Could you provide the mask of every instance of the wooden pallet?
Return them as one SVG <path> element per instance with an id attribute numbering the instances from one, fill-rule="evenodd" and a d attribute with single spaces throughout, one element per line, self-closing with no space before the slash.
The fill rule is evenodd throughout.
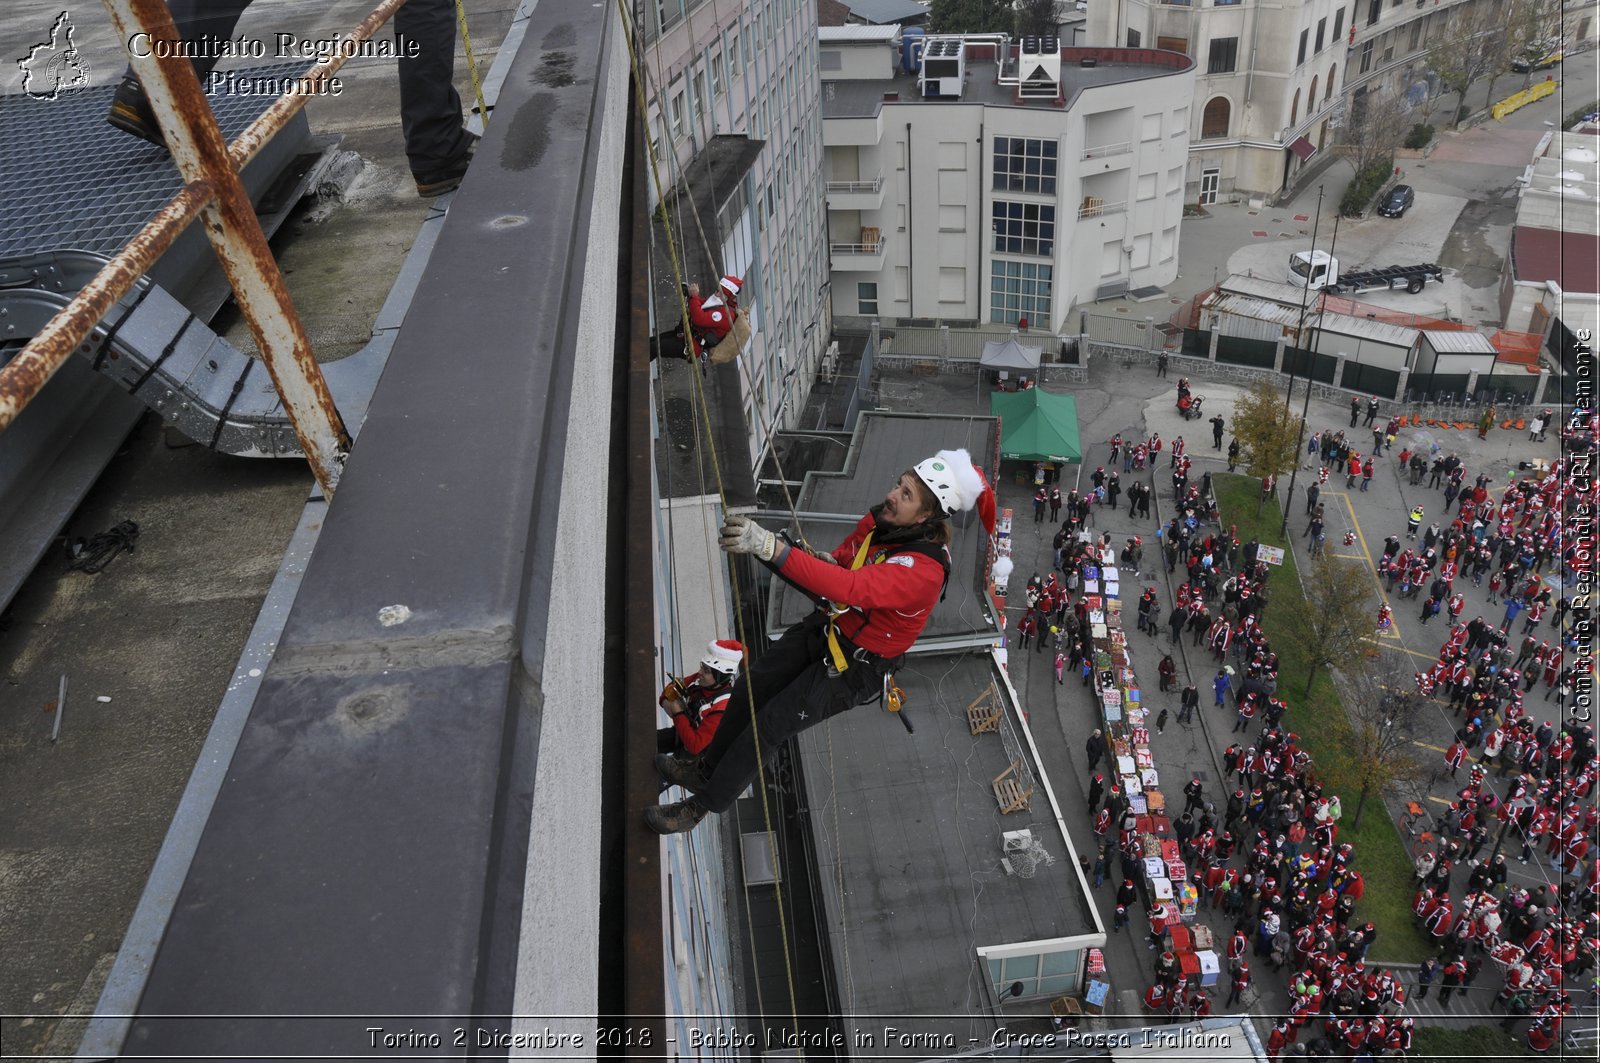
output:
<path id="1" fill-rule="evenodd" d="M 1017 776 L 1022 761 L 1014 759 L 1005 770 L 993 779 L 992 788 L 1001 814 L 1007 814 L 1028 810 L 1034 788 L 1031 784 L 1025 790 L 1021 785 Z"/>
<path id="2" fill-rule="evenodd" d="M 976 735 L 989 731 L 998 733 L 1003 715 L 1003 710 L 994 697 L 994 689 L 990 686 L 973 699 L 967 708 L 967 717 L 971 734 Z"/>

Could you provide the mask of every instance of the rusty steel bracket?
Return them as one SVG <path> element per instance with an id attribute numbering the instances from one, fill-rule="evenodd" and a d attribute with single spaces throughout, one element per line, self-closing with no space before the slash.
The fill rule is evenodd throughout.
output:
<path id="1" fill-rule="evenodd" d="M 189 59 L 167 54 L 181 49 L 134 50 L 130 58 L 180 173 L 187 182 L 210 181 L 215 197 L 201 209 L 201 224 L 228 279 L 318 484 L 329 497 L 334 492 L 350 447 L 350 438 L 327 385 L 273 255 Z M 157 40 L 179 41 L 179 34 L 163 0 L 103 0 L 121 40 L 142 32 Z"/>

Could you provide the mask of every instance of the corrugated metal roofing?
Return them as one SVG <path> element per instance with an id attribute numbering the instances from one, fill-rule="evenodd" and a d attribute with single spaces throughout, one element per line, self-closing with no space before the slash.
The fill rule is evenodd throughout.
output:
<path id="1" fill-rule="evenodd" d="M 1478 331 L 1447 331 L 1423 330 L 1422 335 L 1433 349 L 1439 353 L 1482 354 L 1497 354 L 1496 350 L 1488 338 Z"/>
<path id="2" fill-rule="evenodd" d="M 1300 307 L 1287 305 L 1278 302 L 1236 294 L 1222 293 L 1205 308 L 1212 312 L 1272 322 L 1293 327 L 1298 324 L 1301 312 Z"/>
<path id="3" fill-rule="evenodd" d="M 818 27 L 819 42 L 885 42 L 893 40 L 900 31 L 899 25 L 870 25 L 848 24 L 843 26 L 827 27 Z"/>
<path id="4" fill-rule="evenodd" d="M 1222 291 L 1240 294 L 1294 306 L 1298 310 L 1303 297 L 1303 290 L 1293 284 L 1257 277 L 1236 274 L 1230 276 L 1218 286 Z M 1285 254 L 1282 261 L 1285 277 L 1288 270 L 1289 255 Z"/>
<path id="5" fill-rule="evenodd" d="M 1409 347 L 1415 340 L 1418 330 L 1375 319 L 1330 312 L 1321 315 L 1318 326 L 1321 331 L 1335 333 L 1402 347 Z"/>

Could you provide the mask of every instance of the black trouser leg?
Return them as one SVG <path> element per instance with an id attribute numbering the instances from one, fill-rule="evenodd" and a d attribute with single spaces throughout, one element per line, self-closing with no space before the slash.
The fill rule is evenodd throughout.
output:
<path id="1" fill-rule="evenodd" d="M 452 0 L 409 0 L 393 17 L 396 36 L 415 43 L 417 56 L 398 59 L 401 122 L 410 167 L 414 175 L 426 175 L 460 157 L 467 150 L 468 138 L 462 126 L 462 103 L 453 81 L 456 33 L 456 15 Z"/>
<path id="2" fill-rule="evenodd" d="M 826 644 L 819 627 L 800 630 L 806 637 L 802 644 L 784 648 L 781 665 L 757 684 L 756 725 L 759 732 L 761 764 L 770 764 L 780 744 L 802 731 L 866 701 L 881 691 L 882 673 L 879 666 L 855 660 L 845 672 L 831 678 L 822 656 Z M 744 684 L 738 682 L 704 764 L 710 785 L 696 797 L 712 812 L 725 812 L 758 774 L 756 735 L 751 733 L 748 695 Z M 779 645 L 796 633 L 792 628 Z M 730 732 L 728 725 L 739 724 Z"/>

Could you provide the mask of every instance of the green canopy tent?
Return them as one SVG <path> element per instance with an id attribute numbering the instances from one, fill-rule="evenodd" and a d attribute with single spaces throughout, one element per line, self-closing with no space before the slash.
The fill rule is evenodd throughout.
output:
<path id="1" fill-rule="evenodd" d="M 1075 399 L 1072 395 L 1050 394 L 1038 386 L 1017 392 L 995 392 L 991 394 L 991 413 L 1001 419 L 1001 460 L 1045 461 L 1078 463 L 1082 459 Z"/>

